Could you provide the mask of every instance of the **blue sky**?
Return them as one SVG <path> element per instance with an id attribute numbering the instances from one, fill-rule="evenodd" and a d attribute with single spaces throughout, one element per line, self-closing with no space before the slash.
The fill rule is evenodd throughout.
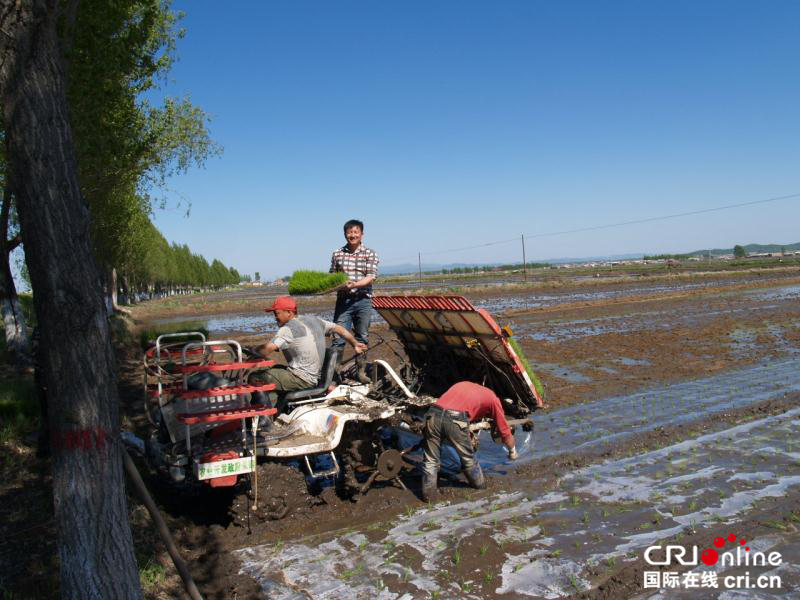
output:
<path id="1" fill-rule="evenodd" d="M 169 208 L 156 213 L 155 222 L 167 238 L 251 274 L 274 278 L 300 268 L 327 269 L 331 251 L 343 243 L 341 225 L 351 217 L 366 222 L 365 243 L 377 250 L 384 265 L 415 262 L 419 251 L 426 263 L 521 261 L 519 242 L 450 252 L 454 249 L 527 235 L 527 260 L 643 252 L 678 252 L 748 243 L 790 243 L 800 241 L 800 197 L 695 216 L 581 233 L 538 237 L 548 233 L 697 210 L 800 193 L 800 3 L 791 1 L 473 2 L 308 2 L 304 1 L 219 3 L 208 0 L 175 1 L 174 7 L 185 12 L 177 62 L 162 92 L 171 95 L 188 95 L 211 116 L 211 136 L 225 148 L 222 156 L 169 182 Z"/>

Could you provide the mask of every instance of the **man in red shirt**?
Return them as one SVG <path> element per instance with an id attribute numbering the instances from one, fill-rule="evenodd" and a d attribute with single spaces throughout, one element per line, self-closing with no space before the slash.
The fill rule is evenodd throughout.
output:
<path id="1" fill-rule="evenodd" d="M 480 465 L 474 458 L 474 449 L 470 439 L 469 424 L 485 418 L 493 420 L 502 442 L 507 447 L 511 461 L 517 458 L 514 437 L 507 423 L 500 400 L 490 389 L 478 384 L 464 381 L 451 386 L 428 411 L 424 430 L 424 458 L 422 496 L 425 501 L 431 501 L 436 494 L 441 445 L 442 441 L 449 441 L 461 459 L 462 470 L 469 483 L 476 488 L 485 488 L 485 481 Z"/>

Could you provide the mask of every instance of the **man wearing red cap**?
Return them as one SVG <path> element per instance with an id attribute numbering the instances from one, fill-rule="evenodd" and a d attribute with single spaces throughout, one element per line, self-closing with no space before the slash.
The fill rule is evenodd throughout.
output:
<path id="1" fill-rule="evenodd" d="M 282 351 L 287 363 L 287 366 L 279 365 L 253 373 L 250 378 L 250 382 L 275 383 L 278 394 L 317 386 L 326 349 L 325 336 L 335 332 L 353 347 L 356 354 L 360 354 L 367 349 L 366 345 L 357 341 L 351 333 L 345 328 L 314 316 L 306 315 L 298 316 L 296 301 L 288 296 L 281 296 L 276 298 L 272 306 L 264 310 L 274 313 L 279 329 L 271 341 L 254 349 L 257 353 L 265 357 L 278 350 Z"/>

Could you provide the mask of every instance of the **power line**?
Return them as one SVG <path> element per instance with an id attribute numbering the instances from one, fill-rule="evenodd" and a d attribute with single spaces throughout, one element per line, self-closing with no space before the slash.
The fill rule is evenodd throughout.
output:
<path id="1" fill-rule="evenodd" d="M 719 211 L 795 198 L 800 198 L 800 193 L 792 194 L 745 202 L 698 210 L 614 223 L 559 231 L 535 234 L 523 234 L 529 238 L 539 238 L 606 229 L 623 226 L 653 222 Z M 519 235 L 512 238 L 445 250 L 431 251 L 423 251 L 419 253 L 429 256 L 487 247 L 520 241 Z M 405 260 L 407 258 L 396 258 L 392 261 Z"/>
<path id="2" fill-rule="evenodd" d="M 729 209 L 759 204 L 800 197 L 800 193 L 797 193 L 788 195 L 753 201 L 699 210 L 647 218 L 616 223 L 562 231 L 530 235 L 529 237 L 544 237 L 597 230 L 635 224 L 638 224 L 681 217 L 701 214 Z"/>

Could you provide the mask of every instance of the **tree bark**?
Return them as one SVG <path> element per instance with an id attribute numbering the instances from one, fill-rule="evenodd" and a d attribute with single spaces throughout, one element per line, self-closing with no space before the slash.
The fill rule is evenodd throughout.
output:
<path id="1" fill-rule="evenodd" d="M 40 329 L 52 445 L 53 490 L 60 562 L 62 599 L 141 598 L 141 594 L 124 493 L 115 363 L 102 294 L 101 278 L 89 245 L 89 213 L 78 186 L 75 152 L 67 112 L 64 75 L 56 30 L 59 0 L 0 0 L 0 93 L 6 132 L 7 155 L 11 169 Z"/>

